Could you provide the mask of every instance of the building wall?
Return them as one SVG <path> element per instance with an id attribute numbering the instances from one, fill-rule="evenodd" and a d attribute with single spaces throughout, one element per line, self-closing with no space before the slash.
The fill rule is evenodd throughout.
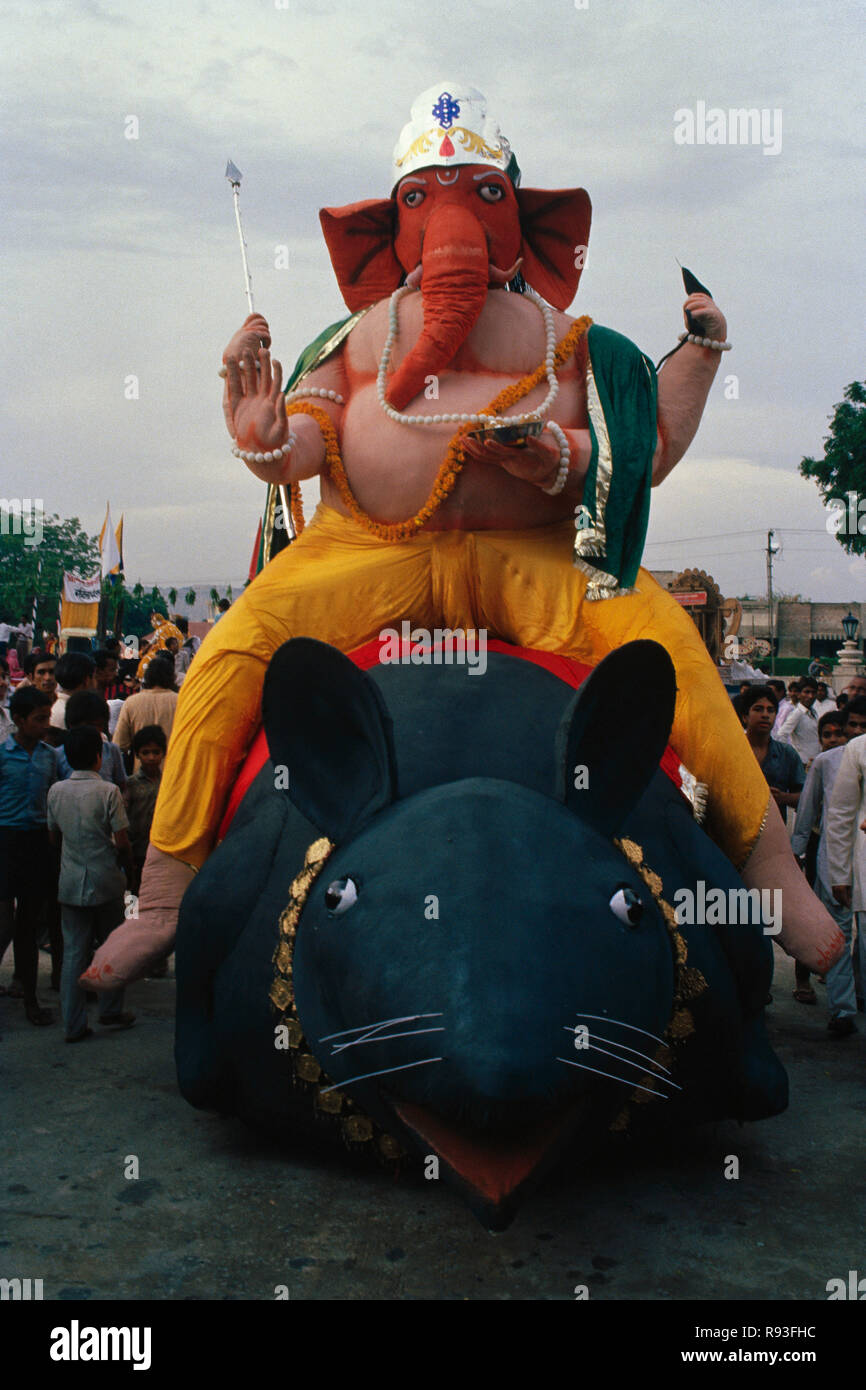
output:
<path id="1" fill-rule="evenodd" d="M 807 659 L 812 657 L 834 655 L 844 642 L 842 620 L 850 611 L 861 621 L 856 640 L 861 650 L 866 650 L 866 602 L 817 603 L 783 600 L 774 605 L 777 617 L 777 654 L 778 658 Z M 767 602 L 764 598 L 740 598 L 743 613 L 740 628 L 740 638 L 769 638 L 769 628 Z M 664 589 L 671 589 L 678 572 L 672 571 L 650 571 Z"/>

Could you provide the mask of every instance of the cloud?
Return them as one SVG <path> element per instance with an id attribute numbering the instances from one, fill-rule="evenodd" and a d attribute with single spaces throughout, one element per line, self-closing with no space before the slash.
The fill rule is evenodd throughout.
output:
<path id="1" fill-rule="evenodd" d="M 866 560 L 859 558 L 852 562 L 826 529 L 826 512 L 814 487 L 795 472 L 768 468 L 744 458 L 706 458 L 695 452 L 687 455 L 660 487 L 653 489 L 645 566 L 652 569 L 706 569 L 728 595 L 766 592 L 767 532 L 772 529 L 780 549 L 774 560 L 774 585 L 779 592 L 800 592 L 812 601 L 853 600 L 866 583 Z"/>
<path id="2" fill-rule="evenodd" d="M 861 376 L 862 281 L 852 223 L 857 186 L 856 103 L 838 98 L 859 83 L 859 5 L 838 0 L 829 24 L 825 10 L 737 1 L 687 14 L 672 0 L 619 0 L 616 6 L 530 0 L 516 8 L 481 0 L 453 15 L 419 0 L 294 0 L 286 7 L 244 0 L 55 3 L 3 6 L 3 163 L 7 300 L 0 400 L 8 473 L 26 480 L 26 492 L 98 529 L 107 497 L 127 514 L 129 563 L 150 581 L 237 579 L 245 574 L 263 490 L 229 455 L 215 374 L 222 347 L 246 311 L 225 161 L 230 156 L 245 173 L 241 199 L 257 305 L 272 321 L 276 347 L 286 363 L 343 310 L 317 221 L 319 207 L 388 194 L 391 150 L 415 94 L 438 79 L 463 74 L 486 93 L 517 153 L 528 187 L 586 186 L 594 202 L 594 224 L 577 310 L 625 333 L 657 358 L 676 342 L 683 298 L 676 256 L 711 287 L 728 316 L 733 347 L 714 386 L 694 453 L 654 495 L 650 555 L 715 566 L 728 592 L 765 583 L 761 531 L 776 526 L 785 546 L 776 566 L 782 588 L 825 585 L 828 599 L 862 592 L 864 569 L 826 536 L 818 493 L 795 473 L 801 456 L 820 452 L 828 416 L 846 383 Z M 754 148 L 675 147 L 673 111 L 698 101 L 783 108 L 783 152 L 770 159 Z M 754 536 L 698 543 L 680 538 L 744 529 Z M 122 380 L 131 372 L 140 378 L 140 400 L 125 401 Z M 733 373 L 739 379 L 739 399 L 726 401 L 720 377 Z M 273 268 L 277 243 L 290 245 L 290 270 Z M 128 114 L 139 118 L 139 139 L 124 138 Z"/>

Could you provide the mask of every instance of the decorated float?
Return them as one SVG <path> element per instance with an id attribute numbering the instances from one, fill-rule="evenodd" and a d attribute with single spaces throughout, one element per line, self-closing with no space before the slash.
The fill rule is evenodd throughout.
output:
<path id="1" fill-rule="evenodd" d="M 640 565 L 652 486 L 663 481 L 692 441 L 726 341 L 726 320 L 703 287 L 687 282 L 684 334 L 659 371 L 633 343 L 586 317 L 569 317 L 589 242 L 590 202 L 584 189 L 523 189 L 517 159 L 477 89 L 445 81 L 419 96 L 394 150 L 390 196 L 321 211 L 321 226 L 350 317 L 319 335 L 284 386 L 266 320 L 252 312 L 226 349 L 224 411 L 234 453 L 268 486 L 258 575 L 202 644 L 181 692 L 141 890 L 140 917 L 113 932 L 85 978 L 100 989 L 137 976 L 178 938 L 178 1073 L 185 1096 L 289 1136 L 316 1113 L 351 1142 L 436 1160 L 488 1225 L 504 1225 L 525 1185 L 596 1133 L 632 1124 L 635 1112 L 759 1118 L 785 1106 L 786 1079 L 763 1034 L 762 1010 L 771 973 L 771 936 L 816 970 L 834 960 L 843 939 L 795 866 L 783 826 L 695 623 Z M 678 919 L 674 905 L 710 887 L 741 909 L 782 888 L 782 921 L 747 910 L 711 925 Z M 414 632 L 483 636 L 489 654 L 483 675 L 459 661 L 419 661 Z M 318 476 L 323 501 L 304 526 L 299 484 Z M 408 649 L 381 662 L 383 635 L 409 624 Z"/>

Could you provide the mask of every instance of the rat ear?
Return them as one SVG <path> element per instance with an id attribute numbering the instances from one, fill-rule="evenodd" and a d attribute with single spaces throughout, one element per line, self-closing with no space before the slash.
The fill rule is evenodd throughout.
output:
<path id="1" fill-rule="evenodd" d="M 563 716 L 557 736 L 558 798 L 607 837 L 616 833 L 654 775 L 666 746 L 674 716 L 676 689 L 675 668 L 666 650 L 654 641 L 634 641 L 609 654 L 583 684 Z"/>
<path id="2" fill-rule="evenodd" d="M 265 730 L 271 761 L 288 771 L 287 794 L 300 813 L 337 844 L 348 838 L 368 819 L 388 805 L 398 795 L 391 719 L 380 692 L 370 677 L 335 648 L 310 638 L 298 637 L 282 645 L 273 656 L 265 678 L 262 707 Z"/>
<path id="3" fill-rule="evenodd" d="M 319 214 L 320 222 L 340 289 L 348 308 L 354 313 L 388 297 L 399 285 L 404 273 L 394 250 L 395 222 L 395 205 L 391 199 L 383 200 L 367 200 L 342 207 L 322 209 Z"/>
<path id="4" fill-rule="evenodd" d="M 523 264 L 520 270 L 526 281 L 554 307 L 563 311 L 569 307 L 576 293 L 588 242 L 591 219 L 591 201 L 584 189 L 542 190 L 525 188 L 515 191 L 520 211 Z"/>

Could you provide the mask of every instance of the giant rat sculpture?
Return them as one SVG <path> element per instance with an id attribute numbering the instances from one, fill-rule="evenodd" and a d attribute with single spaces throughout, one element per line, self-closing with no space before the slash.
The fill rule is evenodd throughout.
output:
<path id="1" fill-rule="evenodd" d="M 787 1104 L 787 1079 L 764 1033 L 763 1008 L 772 973 L 772 950 L 758 913 L 745 910 L 725 926 L 678 924 L 683 893 L 743 892 L 742 881 L 697 823 L 676 784 L 677 757 L 664 752 L 675 701 L 674 668 L 663 649 L 652 641 L 627 644 L 589 675 L 575 663 L 494 643 L 483 679 L 472 680 L 463 666 L 374 665 L 378 643 L 355 656 L 366 672 L 334 649 L 302 637 L 282 646 L 270 663 L 264 690 L 265 746 L 258 746 L 228 832 L 184 897 L 177 940 L 177 1068 L 182 1092 L 193 1104 L 234 1114 L 291 1142 L 317 1117 L 331 1120 L 338 1136 L 391 1156 L 397 1145 L 438 1166 L 488 1227 L 502 1228 L 529 1185 L 576 1147 L 584 1159 L 599 1135 L 657 1113 L 663 1121 L 772 1116 Z M 630 693 L 639 680 L 645 697 L 635 704 Z"/>

